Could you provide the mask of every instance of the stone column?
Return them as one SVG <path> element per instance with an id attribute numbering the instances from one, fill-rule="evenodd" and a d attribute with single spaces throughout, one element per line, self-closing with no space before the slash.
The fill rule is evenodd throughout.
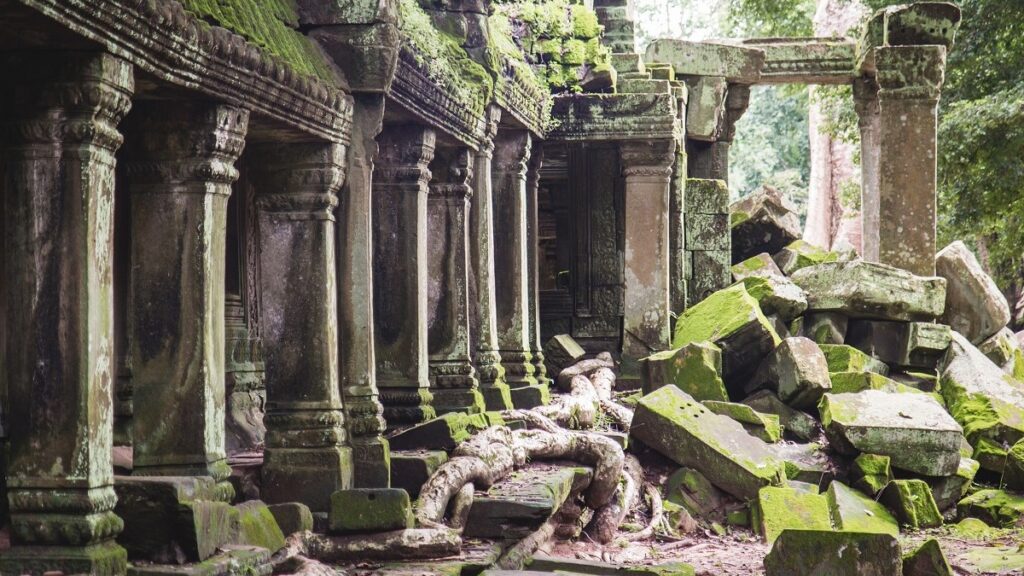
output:
<path id="1" fill-rule="evenodd" d="M 134 474 L 154 476 L 209 476 L 219 483 L 218 496 L 229 501 L 233 494 L 225 452 L 224 424 L 225 412 L 224 352 L 225 238 L 227 201 L 238 174 L 234 164 L 243 149 L 249 112 L 231 106 L 195 101 L 154 101 L 141 103 L 126 127 L 130 146 L 126 146 L 126 182 L 131 194 L 131 265 L 128 312 L 129 350 L 133 379 Z"/>
<path id="2" fill-rule="evenodd" d="M 496 295 L 494 259 L 493 181 L 492 164 L 494 149 L 494 139 L 501 113 L 500 108 L 492 105 L 487 112 L 488 121 L 487 132 L 474 156 L 473 185 L 473 200 L 471 206 L 470 239 L 470 256 L 472 272 L 470 277 L 471 309 L 471 343 L 480 386 L 488 410 L 503 410 L 513 407 L 498 348 L 496 317 Z"/>
<path id="3" fill-rule="evenodd" d="M 529 314 L 529 302 L 530 288 L 528 271 L 527 228 L 527 168 L 531 146 L 531 136 L 527 130 L 500 130 L 495 137 L 495 157 L 492 167 L 495 264 L 496 308 L 496 322 L 498 345 L 508 384 L 513 389 L 537 385 L 532 357 L 530 336 L 532 324 Z"/>
<path id="4" fill-rule="evenodd" d="M 382 436 L 385 424 L 376 386 L 373 305 L 372 182 L 377 147 L 376 138 L 382 127 L 384 104 L 384 96 L 377 94 L 359 94 L 354 97 L 353 127 L 351 142 L 348 151 L 348 171 L 337 211 L 338 299 L 339 365 L 343 401 L 353 460 L 353 483 L 355 487 L 386 487 L 390 485 L 390 463 L 388 442 Z"/>
<path id="5" fill-rule="evenodd" d="M 258 217 L 260 256 L 261 324 L 266 372 L 266 450 L 262 475 L 261 498 L 271 504 L 299 500 L 316 512 L 328 512 L 331 493 L 351 486 L 351 450 L 347 447 L 339 379 L 335 255 L 335 211 L 338 201 L 336 194 L 344 176 L 345 148 L 338 143 L 265 144 L 254 150 L 253 161 Z"/>
<path id="6" fill-rule="evenodd" d="M 9 415 L 10 459 L 7 471 L 12 547 L 0 553 L 0 574 L 123 574 L 127 568 L 126 551 L 114 542 L 124 523 L 112 512 L 116 501 L 111 460 L 113 420 L 114 357 L 112 265 L 115 152 L 123 141 L 116 126 L 129 109 L 134 86 L 132 65 L 109 54 L 79 52 L 7 57 L 5 70 L 16 80 L 0 91 L 0 112 L 8 116 L 2 131 L 5 238 L 4 282 L 7 300 L 6 328 L 14 337 L 7 339 L 5 370 L 11 409 Z"/>
<path id="7" fill-rule="evenodd" d="M 945 46 L 894 46 L 875 49 L 880 104 L 879 179 L 879 213 L 886 216 L 879 221 L 878 240 L 878 258 L 880 262 L 908 270 L 916 274 L 930 276 L 935 274 L 934 262 L 936 237 L 937 108 L 943 83 L 946 52 Z"/>
<path id="8" fill-rule="evenodd" d="M 533 146 L 528 167 L 526 191 L 527 213 L 527 260 L 529 300 L 528 308 L 530 349 L 538 385 L 547 386 L 551 383 L 547 373 L 540 331 L 539 290 L 539 272 L 538 243 L 539 239 L 538 216 L 538 197 L 540 174 L 543 158 L 543 145 L 538 143 Z"/>
<path id="9" fill-rule="evenodd" d="M 468 283 L 468 246 L 467 207 L 473 190 L 468 182 L 472 173 L 470 149 L 465 148 L 439 150 L 432 171 L 435 181 L 430 184 L 428 207 L 428 287 L 429 303 L 428 344 L 432 395 L 436 412 L 440 414 L 459 411 L 475 414 L 484 410 L 484 402 L 479 390 L 470 353 Z"/>
<path id="10" fill-rule="evenodd" d="M 622 366 L 625 375 L 636 374 L 636 361 L 654 352 L 667 349 L 670 342 L 670 318 L 671 284 L 669 223 L 671 178 L 676 157 L 676 144 L 673 140 L 623 142 L 620 146 L 621 164 L 625 181 L 625 282 Z"/>
<path id="11" fill-rule="evenodd" d="M 429 389 L 427 334 L 427 193 L 431 174 L 428 166 L 434 155 L 435 133 L 431 128 L 413 125 L 386 126 L 379 139 L 380 150 L 373 181 L 373 244 L 375 255 L 373 262 L 375 341 L 377 364 L 377 380 L 388 425 L 415 423 L 435 417 Z"/>
<path id="12" fill-rule="evenodd" d="M 671 310 L 677 315 L 685 311 L 687 307 L 687 280 L 689 276 L 689 266 L 685 242 L 686 234 L 685 223 L 686 219 L 687 157 L 683 146 L 677 146 L 677 152 L 670 184 L 670 221 L 669 228 L 670 238 L 669 242 L 670 246 Z"/>
<path id="13" fill-rule="evenodd" d="M 875 78 L 864 77 L 853 81 L 853 90 L 855 109 L 858 116 L 858 124 L 861 140 L 861 178 L 862 256 L 866 261 L 879 262 L 879 229 L 881 220 L 879 191 L 880 139 L 880 118 L 879 87 Z"/>

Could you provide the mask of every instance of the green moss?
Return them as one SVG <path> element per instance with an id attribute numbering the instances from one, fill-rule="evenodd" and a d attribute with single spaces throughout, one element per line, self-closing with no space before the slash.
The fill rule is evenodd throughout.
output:
<path id="1" fill-rule="evenodd" d="M 930 488 L 923 480 L 911 479 L 913 480 L 893 480 L 882 493 L 881 500 L 889 509 L 893 511 L 902 524 L 912 529 L 920 529 L 937 527 L 942 525 L 942 517 L 936 504 Z"/>
<path id="2" fill-rule="evenodd" d="M 1015 526 L 1024 519 L 1024 496 L 1001 490 L 982 490 L 965 498 L 958 503 L 958 510 L 961 515 L 969 515 L 981 518 L 990 525 L 998 527 L 1011 528 Z"/>
<path id="3" fill-rule="evenodd" d="M 1001 537 L 1004 533 L 999 529 L 991 527 L 982 520 L 975 518 L 968 517 L 955 524 L 949 525 L 946 528 L 950 534 L 965 539 L 982 541 L 995 539 Z"/>
<path id="4" fill-rule="evenodd" d="M 832 481 L 825 495 L 833 522 L 837 530 L 849 532 L 887 534 L 898 536 L 899 528 L 896 520 L 883 505 L 855 490 L 837 481 Z"/>
<path id="5" fill-rule="evenodd" d="M 783 530 L 792 529 L 817 530 L 831 531 L 833 528 L 827 500 L 823 496 L 799 491 L 783 487 L 763 487 L 759 492 L 754 514 L 754 525 L 771 545 Z"/>
<path id="6" fill-rule="evenodd" d="M 986 437 L 981 437 L 976 441 L 973 459 L 979 462 L 981 468 L 998 473 L 1003 473 L 1008 454 L 1006 449 L 999 443 Z"/>
<path id="7" fill-rule="evenodd" d="M 998 547 L 983 547 L 975 548 L 955 558 L 958 566 L 970 570 L 974 574 L 1024 574 L 1024 551 L 1018 546 L 1002 546 Z"/>
<path id="8" fill-rule="evenodd" d="M 872 372 L 884 375 L 888 373 L 888 367 L 880 361 L 851 346 L 838 344 L 820 344 L 819 346 L 825 356 L 830 372 Z"/>
<path id="9" fill-rule="evenodd" d="M 929 539 L 916 549 L 905 555 L 903 560 L 904 574 L 913 576 L 926 574 L 940 576 L 952 576 L 954 573 L 943 553 L 938 541 L 934 539 Z"/>
<path id="10" fill-rule="evenodd" d="M 730 417 L 738 422 L 752 435 L 768 443 L 775 443 L 781 440 L 782 431 L 778 416 L 773 414 L 761 414 L 746 404 L 709 400 L 701 403 L 714 413 Z M 787 477 L 795 477 L 788 474 Z"/>
<path id="11" fill-rule="evenodd" d="M 730 228 L 735 227 L 750 219 L 750 214 L 741 211 L 737 211 L 730 214 Z"/>
<path id="12" fill-rule="evenodd" d="M 854 461 L 850 474 L 854 487 L 872 495 L 879 493 L 893 479 L 890 456 L 868 454 L 860 454 Z"/>
<path id="13" fill-rule="evenodd" d="M 582 40 L 574 38 L 566 40 L 563 46 L 562 62 L 567 65 L 580 66 L 584 64 L 586 60 L 586 43 Z"/>
<path id="14" fill-rule="evenodd" d="M 318 77 L 334 85 L 336 77 L 321 53 L 313 42 L 298 30 L 298 18 L 294 0 L 180 0 L 185 9 L 204 21 L 227 29 L 241 36 L 251 43 L 263 49 L 266 53 L 283 61 L 300 75 Z"/>
<path id="15" fill-rule="evenodd" d="M 699 401 L 710 400 L 728 401 L 728 394 L 721 376 L 721 350 L 711 342 L 695 342 L 679 349 L 660 352 L 642 360 L 643 388 L 647 393 L 662 385 L 674 385 Z"/>
<path id="16" fill-rule="evenodd" d="M 832 387 L 831 392 L 835 394 L 861 392 L 865 390 L 879 390 L 888 392 L 924 394 L 920 390 L 898 383 L 882 375 L 872 372 L 830 372 Z"/>
<path id="17" fill-rule="evenodd" d="M 576 4 L 571 7 L 572 27 L 572 34 L 578 38 L 585 39 L 597 38 L 602 33 L 602 28 L 599 23 L 596 13 L 582 4 Z"/>
<path id="18" fill-rule="evenodd" d="M 698 304 L 688 309 L 677 321 L 673 346 L 678 348 L 693 342 L 708 341 L 713 342 L 722 337 L 732 334 L 749 325 L 752 320 L 761 324 L 771 335 L 777 346 L 781 341 L 755 299 L 747 291 L 743 284 L 737 284 L 728 288 L 714 293 Z"/>

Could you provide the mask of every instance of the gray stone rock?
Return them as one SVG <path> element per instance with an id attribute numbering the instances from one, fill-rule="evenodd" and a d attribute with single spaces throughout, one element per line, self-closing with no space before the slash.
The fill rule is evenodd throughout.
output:
<path id="1" fill-rule="evenodd" d="M 800 335 L 808 338 L 819 344 L 825 344 L 840 345 L 845 343 L 849 321 L 848 317 L 840 313 L 831 312 L 807 313 L 803 318 Z"/>
<path id="2" fill-rule="evenodd" d="M 950 328 L 943 324 L 924 322 L 897 322 L 873 320 L 857 320 L 851 322 L 847 334 L 847 344 L 851 345 L 891 366 L 919 369 L 934 369 L 949 345 L 951 334 Z"/>
<path id="3" fill-rule="evenodd" d="M 550 374 L 556 375 L 563 369 L 584 358 L 586 354 L 585 350 L 568 334 L 560 334 L 552 337 L 547 343 L 544 348 L 545 361 Z"/>
<path id="4" fill-rule="evenodd" d="M 788 322 L 803 313 L 807 307 L 807 296 L 801 289 L 786 277 L 779 275 L 766 275 L 764 276 L 749 276 L 741 280 L 750 295 L 757 300 L 765 314 L 778 316 L 783 322 Z"/>
<path id="5" fill-rule="evenodd" d="M 329 515 L 330 533 L 347 534 L 399 530 L 413 527 L 412 509 L 408 492 L 398 488 L 365 488 L 340 490 L 332 494 Z"/>
<path id="6" fill-rule="evenodd" d="M 774 254 L 773 258 L 777 265 L 786 275 L 790 275 L 800 269 L 824 263 L 846 261 L 840 253 L 828 251 L 802 240 L 797 240 Z"/>
<path id="7" fill-rule="evenodd" d="M 742 401 L 759 412 L 767 414 L 774 414 L 778 416 L 785 435 L 805 442 L 817 439 L 823 432 L 817 420 L 804 412 L 795 409 L 784 403 L 774 392 L 767 390 L 760 390 Z"/>
<path id="8" fill-rule="evenodd" d="M 910 321 L 932 321 L 943 313 L 945 301 L 945 279 L 937 277 L 920 277 L 903 270 L 882 264 L 855 260 L 848 262 L 827 263 L 800 269 L 791 275 L 791 279 L 808 294 L 808 310 L 814 312 L 840 312 L 852 318 Z"/>
<path id="9" fill-rule="evenodd" d="M 980 467 L 980 463 L 970 458 L 962 456 L 955 475 L 935 478 L 931 477 L 924 478 L 929 485 L 934 499 L 940 511 L 944 511 L 951 508 L 966 495 Z"/>
<path id="10" fill-rule="evenodd" d="M 730 206 L 733 262 L 737 264 L 762 252 L 775 253 L 799 238 L 801 234 L 799 218 L 789 203 L 785 201 L 777 190 L 766 186 L 735 202 Z"/>
<path id="11" fill-rule="evenodd" d="M 444 463 L 448 460 L 447 452 L 440 450 L 410 450 L 406 451 L 392 450 L 390 456 L 391 487 L 406 489 L 412 499 L 418 497 L 422 487 L 433 473 Z"/>
<path id="12" fill-rule="evenodd" d="M 1007 325 L 1011 318 L 1009 305 L 996 284 L 984 271 L 972 252 L 960 241 L 955 241 L 937 254 L 935 259 L 937 275 L 946 279 L 947 283 L 945 310 L 941 320 L 965 336 L 973 343 L 977 344 L 992 336 Z"/>
<path id="13" fill-rule="evenodd" d="M 1015 334 L 1008 328 L 1004 328 L 980 344 L 978 348 L 983 353 L 1006 373 L 1019 380 L 1024 379 L 1024 348 Z"/>
<path id="14" fill-rule="evenodd" d="M 852 394 L 828 394 L 823 397 L 820 407 L 821 419 L 832 448 L 843 454 L 854 455 L 860 452 L 889 456 L 893 467 L 915 473 L 933 476 L 947 476 L 955 473 L 960 461 L 960 447 L 963 429 L 936 400 L 925 394 L 905 394 L 868 390 Z"/>
<path id="15" fill-rule="evenodd" d="M 474 498 L 463 534 L 467 537 L 507 540 L 520 540 L 535 531 L 556 512 L 577 491 L 589 484 L 593 473 L 588 468 L 544 465 L 535 465 L 518 471 L 491 487 L 486 494 Z"/>
<path id="16" fill-rule="evenodd" d="M 820 348 L 811 340 L 801 337 L 786 338 L 762 363 L 748 387 L 749 392 L 761 388 L 768 388 L 774 390 L 782 401 L 796 408 L 803 409 L 810 409 L 815 407 L 823 394 L 831 389 L 828 363 Z"/>
<path id="17" fill-rule="evenodd" d="M 889 367 L 884 363 L 851 346 L 845 345 L 820 344 L 819 346 L 826 358 L 830 372 L 873 372 L 884 376 L 889 374 Z"/>
<path id="18" fill-rule="evenodd" d="M 770 254 L 763 252 L 732 266 L 731 269 L 734 281 L 739 281 L 752 276 L 784 276 L 783 272 L 779 268 L 772 258 Z"/>
<path id="19" fill-rule="evenodd" d="M 899 542 L 894 536 L 887 534 L 831 531 L 827 530 L 793 530 L 787 529 L 780 534 L 764 561 L 766 576 L 897 576 L 902 575 L 902 560 Z"/>

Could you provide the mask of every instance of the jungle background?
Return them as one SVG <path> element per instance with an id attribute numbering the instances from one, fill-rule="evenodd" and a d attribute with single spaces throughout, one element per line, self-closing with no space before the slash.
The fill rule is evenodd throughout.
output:
<path id="1" fill-rule="evenodd" d="M 946 81 L 940 106 L 939 159 L 939 248 L 958 238 L 968 242 L 1011 301 L 1018 330 L 1024 322 L 1024 81 L 1024 0 L 962 0 L 963 22 L 953 51 L 949 55 Z M 859 244 L 859 133 L 849 87 L 764 87 L 754 88 L 749 109 L 739 123 L 731 153 L 730 188 L 735 199 L 767 184 L 783 191 L 798 208 L 805 225 L 805 239 L 826 248 L 843 248 Z M 662 36 L 711 41 L 718 38 L 853 35 L 874 10 L 900 2 L 883 0 L 634 0 L 639 49 L 644 50 L 648 41 Z"/>

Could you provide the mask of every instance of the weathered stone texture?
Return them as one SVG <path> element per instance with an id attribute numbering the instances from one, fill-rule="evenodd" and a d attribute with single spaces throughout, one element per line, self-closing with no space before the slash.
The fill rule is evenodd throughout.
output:
<path id="1" fill-rule="evenodd" d="M 966 337 L 977 345 L 997 333 L 1009 323 L 1011 317 L 1009 304 L 996 284 L 984 271 L 974 255 L 963 242 L 958 241 L 951 244 L 938 253 L 935 259 L 936 273 L 947 280 L 945 311 L 942 316 L 941 321 Z"/>

